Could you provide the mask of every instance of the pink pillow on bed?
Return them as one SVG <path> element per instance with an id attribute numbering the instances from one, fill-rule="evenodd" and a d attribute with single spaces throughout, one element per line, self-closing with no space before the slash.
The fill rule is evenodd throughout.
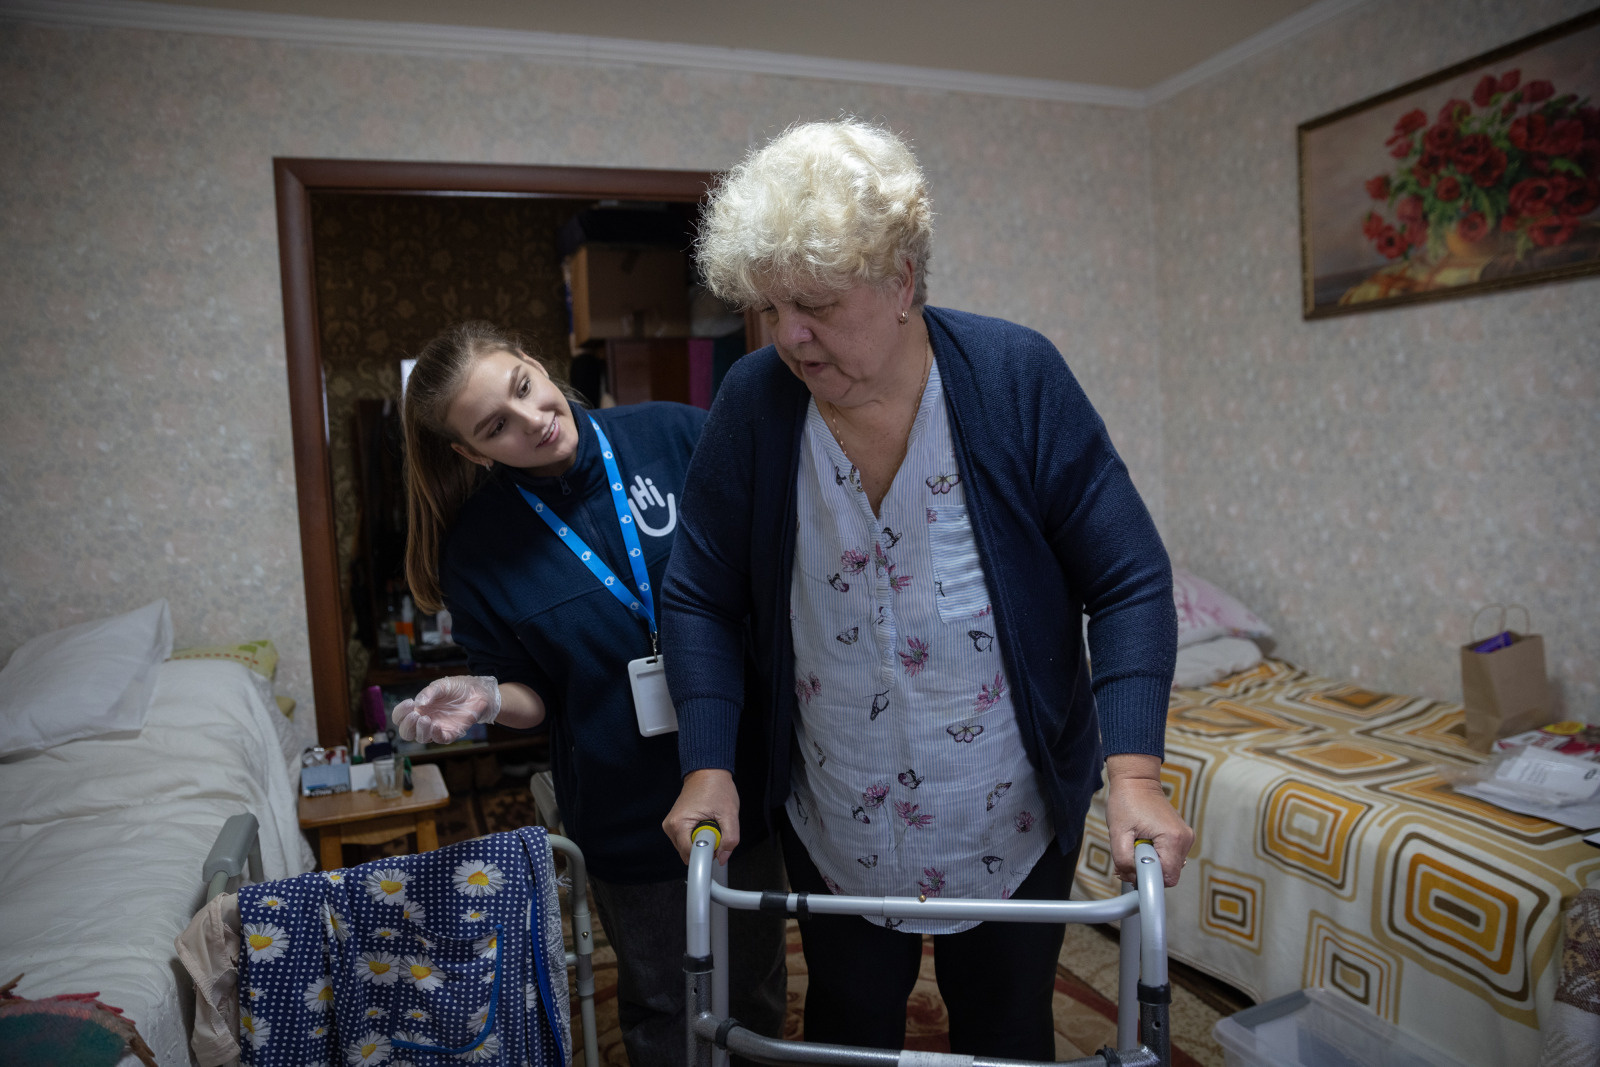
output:
<path id="1" fill-rule="evenodd" d="M 1272 631 L 1261 619 L 1235 599 L 1212 584 L 1181 568 L 1173 567 L 1174 599 L 1178 622 L 1178 644 L 1181 648 L 1222 636 L 1245 637 L 1270 637 Z"/>

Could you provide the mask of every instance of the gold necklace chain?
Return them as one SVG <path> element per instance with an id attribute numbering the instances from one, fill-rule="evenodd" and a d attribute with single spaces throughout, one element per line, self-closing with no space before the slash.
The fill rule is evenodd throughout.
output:
<path id="1" fill-rule="evenodd" d="M 854 469 L 858 469 L 856 464 L 851 460 L 839 429 L 837 420 L 838 408 L 830 401 L 824 401 L 833 413 L 828 419 L 831 428 L 835 438 L 844 456 Z M 933 357 L 930 340 L 925 346 L 926 360 L 924 374 L 916 395 L 917 399 L 916 403 L 918 408 L 930 377 Z"/>

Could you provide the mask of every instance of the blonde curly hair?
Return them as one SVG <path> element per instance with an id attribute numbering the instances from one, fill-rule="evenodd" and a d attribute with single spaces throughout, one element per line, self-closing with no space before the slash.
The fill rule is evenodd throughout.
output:
<path id="1" fill-rule="evenodd" d="M 886 128 L 846 116 L 835 121 L 796 124 L 763 147 L 752 151 L 710 192 L 696 246 L 698 265 L 708 288 L 726 302 L 745 307 L 757 305 L 764 289 L 790 292 L 841 291 L 861 282 L 880 285 L 900 276 L 907 258 L 915 268 L 914 306 L 925 305 L 927 264 L 931 254 L 933 212 L 924 174 L 906 142 Z"/>

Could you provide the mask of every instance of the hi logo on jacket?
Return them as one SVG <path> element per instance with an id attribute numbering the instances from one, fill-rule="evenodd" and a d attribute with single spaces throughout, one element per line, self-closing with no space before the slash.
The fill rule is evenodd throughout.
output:
<path id="1" fill-rule="evenodd" d="M 651 478 L 636 475 L 628 489 L 630 508 L 637 527 L 641 533 L 658 538 L 669 536 L 674 531 L 677 519 L 675 497 L 670 491 L 664 497 Z"/>

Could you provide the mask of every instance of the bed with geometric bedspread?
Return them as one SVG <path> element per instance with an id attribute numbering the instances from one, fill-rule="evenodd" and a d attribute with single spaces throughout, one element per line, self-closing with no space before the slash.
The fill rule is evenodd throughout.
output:
<path id="1" fill-rule="evenodd" d="M 1600 879 L 1600 850 L 1584 843 L 1578 832 L 1453 793 L 1436 768 L 1471 765 L 1485 759 L 1465 747 L 1461 705 L 1379 692 L 1323 678 L 1270 658 L 1255 668 L 1205 687 L 1172 691 L 1162 779 L 1171 801 L 1197 834 L 1181 884 L 1167 894 L 1170 954 L 1263 1000 L 1307 986 L 1335 989 L 1465 1063 L 1493 1067 L 1538 1061 L 1540 1019 L 1549 1012 L 1560 967 L 1561 913 L 1583 887 Z M 1109 857 L 1102 801 L 1098 796 L 1086 828 L 1074 895 L 1100 898 L 1120 891 Z"/>

